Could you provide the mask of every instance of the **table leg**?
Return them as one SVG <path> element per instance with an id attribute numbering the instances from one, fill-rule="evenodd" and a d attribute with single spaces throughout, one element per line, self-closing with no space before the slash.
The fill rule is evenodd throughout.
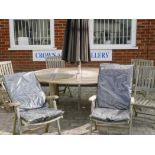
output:
<path id="1" fill-rule="evenodd" d="M 58 84 L 51 84 L 50 82 L 49 87 L 50 95 L 58 95 L 59 97 L 59 88 Z"/>
<path id="2" fill-rule="evenodd" d="M 59 96 L 59 85 L 57 84 L 53 84 L 54 86 L 54 94 Z"/>
<path id="3" fill-rule="evenodd" d="M 59 97 L 59 85 L 57 84 L 53 84 L 49 83 L 49 88 L 50 96 L 54 95 L 58 95 Z M 57 103 L 59 103 L 59 100 L 57 100 Z M 51 101 L 50 99 L 50 103 L 51 105 Z"/>

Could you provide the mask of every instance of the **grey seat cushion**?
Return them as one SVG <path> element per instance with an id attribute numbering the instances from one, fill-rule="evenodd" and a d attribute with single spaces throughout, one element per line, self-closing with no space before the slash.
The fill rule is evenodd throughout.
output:
<path id="1" fill-rule="evenodd" d="M 31 124 L 35 123 L 39 123 L 47 121 L 53 119 L 62 115 L 63 115 L 64 112 L 61 110 L 56 110 L 51 108 L 45 107 L 41 108 L 39 108 L 37 109 L 20 111 L 21 118 L 27 122 Z"/>
<path id="2" fill-rule="evenodd" d="M 130 116 L 129 118 L 129 110 L 120 110 L 116 109 L 102 108 L 95 108 L 90 116 L 90 118 L 91 118 L 103 121 L 110 121 L 108 122 L 112 121 L 116 122 L 125 121 L 129 120 Z"/>

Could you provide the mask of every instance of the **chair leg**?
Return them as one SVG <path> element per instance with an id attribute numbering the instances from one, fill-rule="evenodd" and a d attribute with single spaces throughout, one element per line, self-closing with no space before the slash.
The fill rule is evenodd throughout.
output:
<path id="1" fill-rule="evenodd" d="M 21 121 L 22 120 L 18 119 L 18 132 L 21 136 L 22 133 L 21 122 Z"/>
<path id="2" fill-rule="evenodd" d="M 93 122 L 94 121 L 90 120 L 90 131 L 89 133 L 91 136 L 92 132 Z"/>
<path id="3" fill-rule="evenodd" d="M 130 116 L 129 129 L 129 136 L 131 134 L 132 130 L 132 122 L 133 114 L 133 110 L 135 110 L 133 105 L 132 107 L 131 105 L 131 109 L 130 112 L 131 110 Z"/>
<path id="4" fill-rule="evenodd" d="M 16 113 L 14 113 L 14 117 L 13 126 L 13 135 L 17 134 L 16 133 L 16 127 L 17 117 Z"/>
<path id="5" fill-rule="evenodd" d="M 64 95 L 65 94 L 67 87 L 66 85 L 63 91 Z"/>
<path id="6" fill-rule="evenodd" d="M 97 122 L 95 120 L 95 130 L 97 130 Z"/>
<path id="7" fill-rule="evenodd" d="M 45 133 L 48 133 L 49 128 L 50 124 L 48 123 L 45 128 Z"/>
<path id="8" fill-rule="evenodd" d="M 133 108 L 135 116 L 136 118 L 138 116 L 138 112 L 137 114 L 136 109 L 134 105 Z"/>
<path id="9" fill-rule="evenodd" d="M 58 134 L 61 135 L 60 122 L 59 120 L 55 121 L 57 122 Z"/>
<path id="10" fill-rule="evenodd" d="M 129 135 L 131 135 L 132 131 L 132 118 L 129 125 Z"/>
<path id="11" fill-rule="evenodd" d="M 73 97 L 70 89 L 68 85 L 67 84 L 68 91 L 69 89 L 70 97 Z"/>
<path id="12" fill-rule="evenodd" d="M 153 129 L 155 129 L 155 122 L 153 125 Z"/>
<path id="13" fill-rule="evenodd" d="M 68 85 L 66 86 L 65 87 L 65 88 L 63 92 L 63 94 L 64 92 L 65 94 L 67 87 L 70 95 L 71 98 L 72 96 L 72 94 L 70 89 Z"/>

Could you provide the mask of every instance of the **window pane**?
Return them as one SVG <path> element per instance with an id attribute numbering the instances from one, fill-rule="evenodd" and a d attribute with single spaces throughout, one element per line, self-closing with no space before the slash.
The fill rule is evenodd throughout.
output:
<path id="1" fill-rule="evenodd" d="M 43 20 L 34 19 L 32 20 L 14 20 L 14 31 L 15 45 L 49 45 L 51 44 L 50 33 L 50 20 L 47 19 Z"/>
<path id="2" fill-rule="evenodd" d="M 130 44 L 131 42 L 131 19 L 95 19 L 94 22 L 94 44 Z"/>

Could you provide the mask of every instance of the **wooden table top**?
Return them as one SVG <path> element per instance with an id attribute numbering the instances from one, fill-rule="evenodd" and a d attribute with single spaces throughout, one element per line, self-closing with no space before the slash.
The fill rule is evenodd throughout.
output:
<path id="1" fill-rule="evenodd" d="M 38 79 L 41 83 L 46 83 L 61 84 L 78 85 L 92 85 L 97 84 L 98 78 L 99 68 L 96 68 L 82 67 L 82 73 L 77 75 L 77 68 L 69 67 L 70 68 L 64 67 L 66 68 L 54 68 L 46 69 L 35 71 L 35 73 Z"/>

